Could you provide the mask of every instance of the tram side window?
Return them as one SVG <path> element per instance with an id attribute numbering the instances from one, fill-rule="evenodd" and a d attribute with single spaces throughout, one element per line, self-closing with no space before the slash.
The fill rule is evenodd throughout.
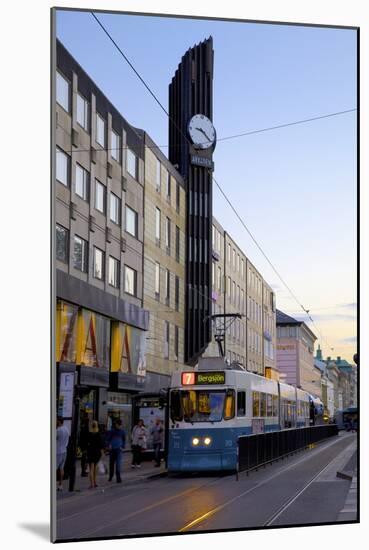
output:
<path id="1" fill-rule="evenodd" d="M 267 394 L 267 417 L 269 417 L 273 416 L 273 396 L 269 394 Z"/>
<path id="2" fill-rule="evenodd" d="M 260 415 L 260 396 L 259 392 L 253 392 L 253 417 L 259 417 Z"/>
<path id="3" fill-rule="evenodd" d="M 245 416 L 246 412 L 246 392 L 244 391 L 238 391 L 237 394 L 237 415 L 238 417 L 242 416 Z"/>
<path id="4" fill-rule="evenodd" d="M 226 395 L 224 407 L 224 419 L 227 420 L 233 418 L 235 413 L 235 395 L 233 390 L 228 390 Z"/>
<path id="5" fill-rule="evenodd" d="M 266 395 L 265 393 L 261 393 L 260 396 L 260 415 L 261 417 L 265 417 L 266 415 Z"/>
<path id="6" fill-rule="evenodd" d="M 171 419 L 174 423 L 176 421 L 180 421 L 182 418 L 181 403 L 180 396 L 180 392 L 176 390 L 175 390 L 171 392 L 170 399 L 170 405 L 171 403 L 170 410 Z"/>
<path id="7" fill-rule="evenodd" d="M 278 417 L 279 414 L 278 409 L 278 396 L 273 395 L 272 397 L 273 399 L 273 415 L 274 417 Z"/>

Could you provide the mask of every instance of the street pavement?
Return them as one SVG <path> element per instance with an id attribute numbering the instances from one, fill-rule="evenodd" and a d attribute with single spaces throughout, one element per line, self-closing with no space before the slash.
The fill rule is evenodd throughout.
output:
<path id="1" fill-rule="evenodd" d="M 344 469 L 356 450 L 356 434 L 344 433 L 321 443 L 310 449 L 253 472 L 248 476 L 242 474 L 237 482 L 235 475 L 172 475 L 151 479 L 143 474 L 124 472 L 122 484 L 111 484 L 108 490 L 106 485 L 92 490 L 83 490 L 69 498 L 61 498 L 57 504 L 57 536 L 59 540 L 75 540 L 116 536 L 196 532 L 230 529 L 327 523 L 337 521 L 346 500 L 351 484 L 350 480 L 337 477 L 337 471 Z M 143 467 L 148 474 L 159 471 L 150 463 Z M 137 476 L 133 483 L 129 482 L 128 475 Z"/>

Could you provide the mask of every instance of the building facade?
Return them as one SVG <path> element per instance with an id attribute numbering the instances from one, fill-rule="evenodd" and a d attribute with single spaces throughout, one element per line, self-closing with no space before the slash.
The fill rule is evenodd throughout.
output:
<path id="1" fill-rule="evenodd" d="M 206 351 L 205 356 L 217 356 L 219 352 L 214 336 L 215 329 L 225 330 L 223 348 L 225 356 L 229 362 L 238 362 L 250 371 L 271 378 L 278 379 L 278 373 L 276 367 L 275 347 L 276 343 L 276 319 L 275 296 L 273 291 L 237 244 L 213 216 L 212 233 L 212 314 L 240 314 L 242 318 L 235 318 L 227 328 L 228 321 L 219 320 L 213 326 L 213 338 Z"/>
<path id="2" fill-rule="evenodd" d="M 293 318 L 278 310 L 277 311 L 277 367 L 280 372 L 281 376 L 286 383 L 300 388 L 321 399 L 321 373 L 314 365 L 314 344 L 316 337 L 306 324 Z"/>

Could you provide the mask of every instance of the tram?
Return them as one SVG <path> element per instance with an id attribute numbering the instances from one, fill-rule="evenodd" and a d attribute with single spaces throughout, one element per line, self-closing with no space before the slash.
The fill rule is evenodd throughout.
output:
<path id="1" fill-rule="evenodd" d="M 169 393 L 168 449 L 168 471 L 175 472 L 235 470 L 237 463 L 237 440 L 239 436 L 265 432 L 305 427 L 311 425 L 311 396 L 303 390 L 249 372 L 236 363 L 229 365 L 220 357 L 200 360 L 198 367 L 191 371 L 185 370 L 173 373 Z"/>

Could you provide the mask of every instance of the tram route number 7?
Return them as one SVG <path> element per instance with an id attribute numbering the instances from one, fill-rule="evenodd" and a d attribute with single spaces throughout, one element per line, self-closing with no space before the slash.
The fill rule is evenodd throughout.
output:
<path id="1" fill-rule="evenodd" d="M 186 373 L 182 373 L 182 384 L 185 385 L 193 385 L 196 383 L 195 380 L 195 373 L 193 372 L 184 372 Z"/>

